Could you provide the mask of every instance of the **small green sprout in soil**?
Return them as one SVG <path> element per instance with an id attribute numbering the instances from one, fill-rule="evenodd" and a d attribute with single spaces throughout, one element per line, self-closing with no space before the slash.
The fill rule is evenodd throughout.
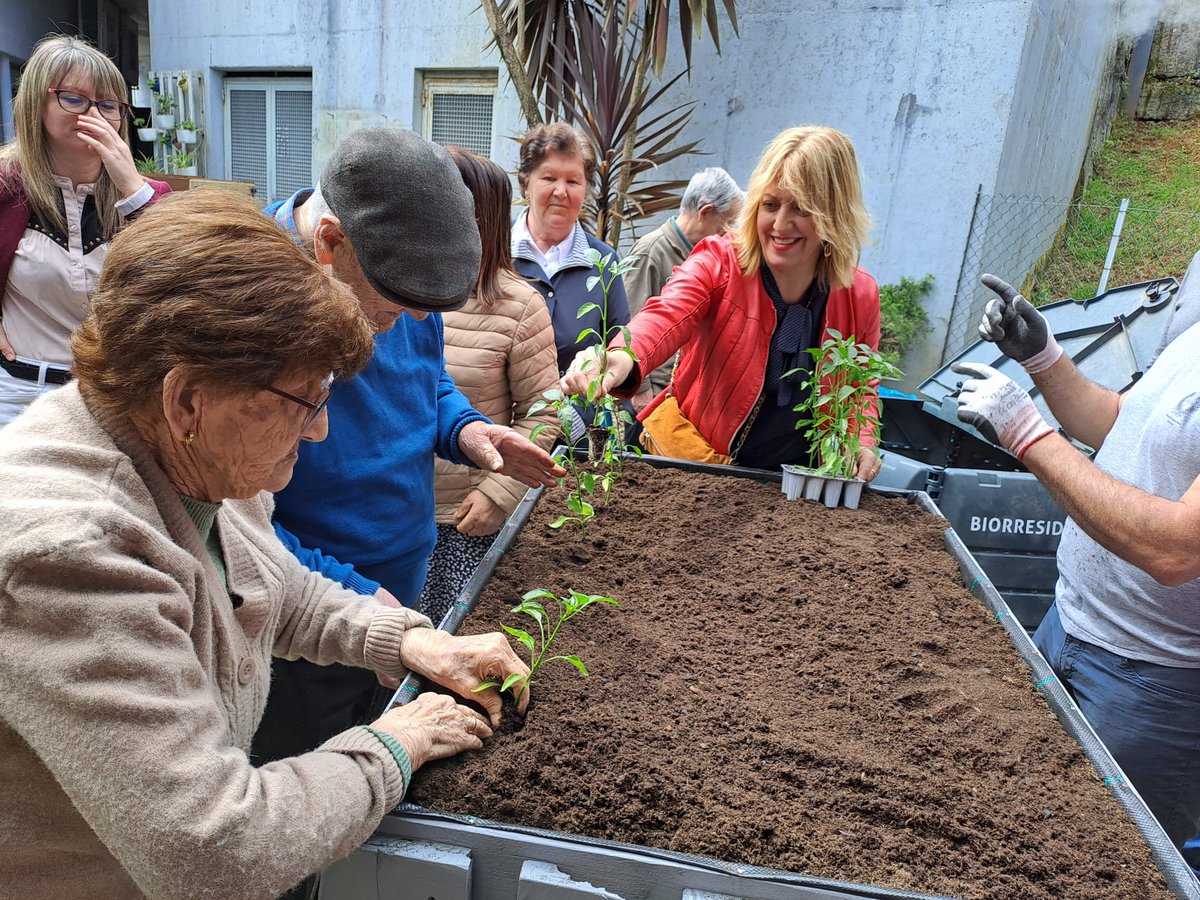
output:
<path id="1" fill-rule="evenodd" d="M 501 624 L 503 629 L 527 648 L 530 655 L 529 675 L 511 674 L 502 683 L 492 680 L 486 681 L 474 689 L 476 693 L 497 686 L 502 692 L 512 690 L 514 697 L 518 697 L 531 686 L 541 667 L 550 662 L 561 660 L 571 664 L 585 677 L 589 674 L 584 662 L 575 654 L 547 656 L 563 624 L 591 605 L 600 603 L 616 606 L 620 605 L 613 597 L 590 595 L 573 590 L 561 597 L 548 590 L 539 588 L 525 593 L 520 604 L 512 608 L 512 612 L 527 615 L 535 621 L 538 627 L 536 636 L 525 630 Z M 550 626 L 551 617 L 543 601 L 553 601 L 558 615 L 557 620 Z"/>

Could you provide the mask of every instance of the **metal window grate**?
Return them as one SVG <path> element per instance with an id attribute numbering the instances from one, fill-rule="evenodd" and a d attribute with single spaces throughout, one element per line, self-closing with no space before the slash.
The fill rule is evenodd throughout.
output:
<path id="1" fill-rule="evenodd" d="M 312 185 L 312 125 L 313 121 L 311 80 L 298 78 L 272 78 L 242 79 L 226 79 L 227 112 L 227 170 L 231 179 L 254 182 L 258 201 L 265 204 L 286 198 L 297 190 Z"/>
<path id="2" fill-rule="evenodd" d="M 300 90 L 280 90 L 275 93 L 275 200 L 287 197 L 299 190 L 312 185 L 313 176 L 312 169 L 312 91 Z"/>
<path id="3" fill-rule="evenodd" d="M 229 89 L 229 105 L 230 125 L 228 139 L 230 154 L 229 176 L 232 180 L 253 182 L 256 187 L 256 195 L 261 201 L 269 200 L 267 150 L 266 91 L 261 89 L 238 89 Z"/>
<path id="4" fill-rule="evenodd" d="M 490 94 L 448 93 L 434 91 L 431 96 L 432 112 L 429 137 L 434 142 L 445 145 L 452 144 L 485 156 L 490 156 L 492 147 L 493 104 L 494 96 Z"/>

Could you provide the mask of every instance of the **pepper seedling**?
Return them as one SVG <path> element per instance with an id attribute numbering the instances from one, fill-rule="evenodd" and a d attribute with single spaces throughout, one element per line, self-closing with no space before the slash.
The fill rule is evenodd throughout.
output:
<path id="1" fill-rule="evenodd" d="M 596 513 L 588 498 L 594 495 L 596 480 L 595 475 L 578 466 L 571 449 L 573 424 L 575 420 L 571 398 L 556 387 L 544 392 L 543 399 L 532 404 L 527 415 L 532 416 L 547 408 L 554 408 L 566 446 L 556 451 L 552 456 L 555 462 L 567 469 L 575 487 L 567 495 L 568 515 L 562 515 L 548 525 L 553 529 L 559 529 L 571 521 L 579 527 L 581 534 L 585 532 L 587 523 Z M 551 425 L 543 423 L 536 426 L 531 432 L 530 439 L 534 440 Z M 558 479 L 559 486 L 565 486 L 567 476 Z"/>
<path id="2" fill-rule="evenodd" d="M 841 478 L 851 478 L 861 443 L 860 432 L 869 425 L 879 428 L 879 418 L 869 411 L 868 400 L 876 394 L 875 385 L 882 380 L 895 380 L 904 376 L 900 369 L 886 360 L 867 344 L 856 342 L 854 336 L 844 337 L 836 330 L 828 329 L 829 336 L 820 347 L 806 351 L 814 357 L 814 367 L 803 385 L 807 392 L 804 400 L 793 409 L 802 414 L 795 427 L 804 429 L 810 443 L 811 455 L 819 460 L 818 474 Z"/>
<path id="3" fill-rule="evenodd" d="M 614 598 L 598 595 L 589 595 L 573 590 L 561 597 L 546 589 L 536 588 L 523 595 L 521 603 L 512 608 L 511 612 L 527 615 L 536 621 L 538 628 L 537 637 L 525 630 L 501 624 L 502 629 L 515 638 L 528 649 L 530 656 L 529 675 L 511 674 L 502 683 L 494 680 L 485 681 L 473 690 L 478 692 L 498 686 L 503 691 L 512 690 L 515 698 L 528 689 L 542 666 L 553 661 L 562 660 L 572 665 L 585 677 L 589 674 L 584 662 L 575 654 L 547 656 L 563 624 L 589 606 L 600 603 L 616 606 L 621 605 Z M 542 601 L 553 601 L 558 609 L 558 620 L 550 627 L 550 615 Z"/>

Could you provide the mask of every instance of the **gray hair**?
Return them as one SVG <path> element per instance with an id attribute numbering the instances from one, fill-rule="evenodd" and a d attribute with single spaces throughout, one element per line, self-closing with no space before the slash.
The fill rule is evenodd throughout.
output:
<path id="1" fill-rule="evenodd" d="M 681 201 L 681 209 L 690 214 L 695 214 L 704 206 L 710 204 L 720 213 L 726 213 L 734 203 L 744 203 L 745 195 L 736 182 L 722 167 L 709 167 L 693 175 L 688 184 Z"/>

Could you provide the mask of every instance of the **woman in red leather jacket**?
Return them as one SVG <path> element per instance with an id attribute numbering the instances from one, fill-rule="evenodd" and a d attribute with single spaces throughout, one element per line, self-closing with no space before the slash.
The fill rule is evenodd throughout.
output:
<path id="1" fill-rule="evenodd" d="M 807 350 L 820 345 L 832 329 L 877 349 L 880 335 L 880 301 L 876 281 L 857 266 L 871 221 L 862 201 L 856 154 L 848 137 L 830 128 L 810 126 L 787 129 L 770 142 L 750 180 L 745 211 L 735 233 L 702 240 L 661 290 L 628 325 L 635 362 L 625 353 L 608 352 L 603 390 L 629 397 L 645 375 L 682 350 L 672 384 L 641 412 L 643 420 L 670 394 L 677 398 L 681 411 L 717 454 L 729 455 L 736 465 L 773 470 L 786 463 L 809 463 L 809 446 L 793 408 L 803 399 L 802 384 L 814 361 Z M 579 353 L 563 380 L 564 390 L 580 394 L 594 374 L 598 355 L 594 349 Z M 854 474 L 868 481 L 878 473 L 877 436 L 867 428 Z M 619 336 L 609 350 L 624 343 Z"/>

